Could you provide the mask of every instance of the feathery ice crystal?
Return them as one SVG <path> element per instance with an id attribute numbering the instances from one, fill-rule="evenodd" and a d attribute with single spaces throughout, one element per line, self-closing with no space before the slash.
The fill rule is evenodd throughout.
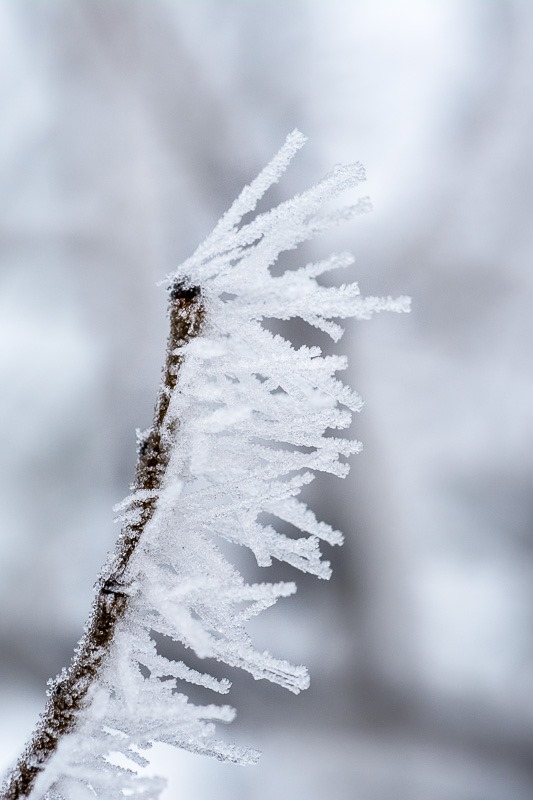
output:
<path id="1" fill-rule="evenodd" d="M 194 706 L 183 693 L 183 680 L 226 694 L 231 684 L 158 654 L 152 634 L 160 633 L 184 644 L 201 658 L 211 657 L 297 692 L 309 685 L 306 669 L 257 651 L 246 631 L 246 621 L 296 589 L 293 583 L 247 584 L 216 546 L 220 537 L 250 548 L 260 566 L 268 566 L 274 558 L 322 578 L 329 578 L 330 565 L 320 557 L 320 541 L 340 545 L 343 536 L 316 516 L 298 497 L 302 487 L 312 481 L 316 470 L 345 477 L 349 468 L 344 458 L 360 450 L 360 443 L 331 435 L 331 430 L 347 428 L 361 398 L 334 376 L 347 365 L 345 356 L 323 356 L 318 346 L 295 349 L 287 340 L 266 330 L 261 320 L 299 317 L 338 340 L 343 332 L 336 320 L 351 317 L 366 319 L 380 310 L 407 311 L 407 298 L 362 298 L 355 283 L 327 289 L 315 280 L 325 272 L 352 264 L 352 257 L 345 253 L 275 276 L 269 271 L 280 255 L 331 226 L 369 209 L 367 199 L 335 211 L 323 211 L 324 204 L 365 180 L 361 165 L 338 166 L 313 188 L 244 223 L 266 190 L 276 183 L 306 138 L 295 130 L 272 161 L 242 193 L 198 250 L 167 281 L 200 294 L 204 317 L 199 335 L 181 344 L 178 380 L 169 395 L 162 436 L 169 445 L 168 463 L 157 489 L 136 491 L 117 508 L 126 530 L 137 522 L 142 504 L 151 501 L 155 510 L 143 530 L 123 577 L 127 603 L 73 730 L 60 738 L 58 748 L 37 779 L 31 797 L 90 798 L 158 797 L 163 781 L 135 774 L 135 766 L 148 763 L 142 754 L 155 740 L 242 764 L 256 761 L 257 752 L 217 741 L 213 722 L 232 720 L 235 711 L 226 705 Z M 301 538 L 290 538 L 259 519 L 264 512 L 301 530 Z M 121 753 L 133 770 L 116 766 L 108 760 L 109 753 Z"/>

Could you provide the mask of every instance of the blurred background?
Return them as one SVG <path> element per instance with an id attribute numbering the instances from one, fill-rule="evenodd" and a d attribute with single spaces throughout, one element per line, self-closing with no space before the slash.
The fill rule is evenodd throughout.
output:
<path id="1" fill-rule="evenodd" d="M 353 429 L 365 446 L 346 481 L 320 479 L 308 495 L 318 514 L 346 532 L 346 545 L 331 554 L 335 571 L 329 585 L 276 567 L 271 575 L 297 579 L 300 592 L 257 619 L 256 637 L 276 654 L 311 667 L 312 686 L 298 698 L 235 674 L 230 700 L 240 712 L 226 736 L 264 750 L 259 766 L 246 769 L 160 749 L 153 765 L 170 779 L 164 800 L 264 800 L 276 796 L 313 800 L 529 800 L 533 795 L 533 270 L 533 5 L 527 0 L 200 0 L 1 0 L 0 13 L 0 770 L 18 754 L 43 704 L 45 682 L 67 663 L 89 609 L 95 577 L 116 535 L 111 506 L 127 494 L 135 459 L 135 428 L 149 425 L 164 352 L 166 296 L 155 283 L 196 248 L 243 185 L 254 177 L 295 126 L 311 139 L 271 198 L 273 203 L 313 184 L 336 162 L 359 160 L 365 164 L 375 212 L 303 249 L 300 261 L 349 248 L 358 260 L 352 274 L 365 294 L 411 294 L 414 312 L 350 325 L 338 351 L 351 353 L 351 382 L 367 401 Z M 287 333 L 300 342 L 302 330 L 287 326 Z"/>

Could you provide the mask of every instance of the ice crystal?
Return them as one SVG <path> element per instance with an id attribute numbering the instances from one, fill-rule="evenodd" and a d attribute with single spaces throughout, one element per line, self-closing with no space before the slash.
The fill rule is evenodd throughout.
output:
<path id="1" fill-rule="evenodd" d="M 313 188 L 244 223 L 268 188 L 277 182 L 305 138 L 295 130 L 272 161 L 241 194 L 193 256 L 168 277 L 168 283 L 200 288 L 206 318 L 200 335 L 181 348 L 183 359 L 165 421 L 165 432 L 173 444 L 161 488 L 155 492 L 157 506 L 130 561 L 126 575 L 127 611 L 119 622 L 102 670 L 92 685 L 75 730 L 62 738 L 56 753 L 37 780 L 31 797 L 90 798 L 158 797 L 162 782 L 135 774 L 152 742 L 162 742 L 241 764 L 255 762 L 257 752 L 218 741 L 213 723 L 231 721 L 235 711 L 226 705 L 193 705 L 182 691 L 186 681 L 225 695 L 231 683 L 158 654 L 154 633 L 173 638 L 201 658 L 213 658 L 297 693 L 308 685 L 307 670 L 256 649 L 246 630 L 247 620 L 296 590 L 293 583 L 247 584 L 216 544 L 221 538 L 250 548 L 260 566 L 269 566 L 274 558 L 324 579 L 330 576 L 330 564 L 321 558 L 320 543 L 341 544 L 342 535 L 317 517 L 297 496 L 318 470 L 344 477 L 349 468 L 346 458 L 360 449 L 360 444 L 331 432 L 347 428 L 361 398 L 335 376 L 347 366 L 344 356 L 323 356 L 318 346 L 294 348 L 287 340 L 268 331 L 262 321 L 298 317 L 338 340 L 343 333 L 338 320 L 350 317 L 366 319 L 379 310 L 407 311 L 407 298 L 362 298 L 355 283 L 331 288 L 316 281 L 323 273 L 352 264 L 352 257 L 345 253 L 274 276 L 270 270 L 281 254 L 333 225 L 368 209 L 368 200 L 332 211 L 323 207 L 365 178 L 360 164 L 337 167 Z M 124 524 L 133 522 L 146 492 L 131 495 L 117 509 Z M 287 537 L 282 531 L 284 522 L 300 530 L 300 538 Z M 282 524 L 265 524 L 265 516 Z"/>

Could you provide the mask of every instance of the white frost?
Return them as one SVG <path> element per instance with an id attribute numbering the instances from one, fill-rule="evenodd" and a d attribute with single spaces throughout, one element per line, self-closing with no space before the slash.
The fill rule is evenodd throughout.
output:
<path id="1" fill-rule="evenodd" d="M 320 285 L 316 279 L 329 270 L 349 266 L 354 259 L 346 253 L 274 277 L 269 270 L 281 254 L 334 224 L 369 209 L 368 199 L 336 211 L 322 212 L 323 206 L 365 179 L 360 164 L 337 167 L 314 187 L 243 224 L 242 217 L 252 211 L 266 190 L 278 180 L 305 138 L 295 130 L 275 158 L 242 193 L 198 250 L 167 280 L 200 287 L 206 309 L 202 334 L 179 351 L 185 356 L 166 420 L 167 430 L 177 420 L 177 433 L 155 513 L 128 568 L 129 607 L 117 630 L 107 662 L 76 731 L 65 739 L 33 794 L 51 798 L 156 798 L 162 781 L 138 776 L 135 769 L 145 763 L 142 753 L 156 740 L 242 764 L 256 761 L 256 752 L 217 741 L 213 722 L 230 722 L 235 712 L 226 705 L 193 706 L 182 692 L 186 681 L 226 694 L 231 684 L 158 654 L 151 634 L 155 631 L 177 640 L 201 657 L 211 657 L 297 692 L 309 685 L 306 669 L 256 650 L 245 628 L 248 619 L 296 590 L 293 583 L 247 585 L 216 545 L 220 538 L 249 547 L 260 565 L 268 566 L 275 558 L 325 579 L 330 575 L 329 563 L 321 558 L 320 543 L 341 544 L 342 535 L 320 520 L 297 497 L 318 470 L 344 477 L 350 469 L 345 458 L 360 449 L 360 444 L 329 433 L 347 428 L 362 400 L 335 375 L 347 366 L 345 357 L 324 357 L 318 347 L 294 349 L 289 342 L 263 328 L 262 319 L 299 317 L 338 340 L 343 332 L 338 320 L 349 317 L 364 319 L 381 310 L 407 311 L 407 298 L 362 298 L 355 283 L 333 288 Z M 261 520 L 265 513 L 302 531 L 300 538 L 292 538 Z M 135 505 L 135 495 L 116 508 L 127 522 Z"/>

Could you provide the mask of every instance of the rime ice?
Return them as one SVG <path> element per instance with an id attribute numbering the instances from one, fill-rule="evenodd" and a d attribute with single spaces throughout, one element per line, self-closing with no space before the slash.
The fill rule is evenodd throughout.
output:
<path id="1" fill-rule="evenodd" d="M 355 283 L 327 289 L 315 280 L 325 272 L 352 264 L 351 255 L 343 254 L 274 277 L 269 270 L 280 254 L 339 222 L 368 209 L 368 201 L 324 213 L 322 208 L 365 178 L 360 164 L 337 167 L 314 187 L 243 224 L 242 220 L 280 177 L 305 138 L 295 130 L 275 158 L 241 194 L 198 250 L 167 281 L 200 289 L 206 309 L 202 334 L 179 349 L 183 359 L 164 423 L 164 434 L 172 446 L 161 488 L 155 492 L 156 510 L 145 528 L 124 576 L 128 600 L 127 610 L 119 622 L 101 672 L 92 685 L 75 730 L 63 738 L 57 751 L 37 780 L 31 797 L 68 798 L 157 798 L 162 780 L 137 776 L 135 768 L 147 763 L 143 753 L 157 741 L 242 764 L 254 762 L 258 753 L 218 741 L 213 723 L 231 721 L 235 712 L 227 705 L 194 706 L 183 693 L 183 681 L 226 695 L 231 683 L 159 655 L 152 637 L 154 631 L 177 640 L 196 653 L 248 671 L 254 678 L 270 680 L 296 693 L 309 684 L 306 669 L 257 650 L 246 631 L 247 620 L 296 590 L 293 583 L 248 585 L 216 546 L 221 538 L 250 548 L 260 566 L 269 566 L 274 558 L 324 579 L 330 576 L 330 564 L 321 558 L 321 542 L 341 544 L 342 535 L 320 520 L 297 497 L 317 470 L 345 477 L 349 468 L 345 458 L 361 449 L 359 444 L 330 432 L 345 429 L 362 401 L 336 377 L 347 365 L 344 357 L 323 355 L 318 347 L 293 348 L 289 342 L 264 328 L 262 320 L 298 317 L 338 340 L 343 332 L 337 320 L 349 317 L 364 319 L 381 310 L 406 311 L 407 298 L 362 298 Z M 300 538 L 288 538 L 273 524 L 260 522 L 264 513 L 301 530 Z M 141 497 L 133 493 L 118 509 L 124 522 L 134 519 Z M 113 763 L 118 752 L 131 769 Z"/>

